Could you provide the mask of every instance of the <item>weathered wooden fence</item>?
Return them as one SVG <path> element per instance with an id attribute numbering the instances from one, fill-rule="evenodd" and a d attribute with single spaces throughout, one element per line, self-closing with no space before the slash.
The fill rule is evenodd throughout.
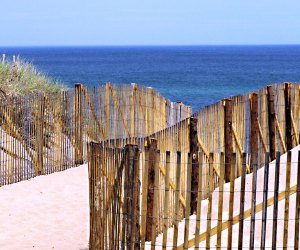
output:
<path id="1" fill-rule="evenodd" d="M 258 154 L 257 163 L 261 167 L 264 163 L 264 156 L 266 152 L 270 152 L 270 159 L 275 160 L 275 151 L 286 152 L 299 144 L 300 120 L 299 112 L 300 110 L 300 90 L 298 84 L 284 83 L 276 85 L 270 85 L 256 92 L 225 99 L 213 105 L 211 105 L 199 110 L 194 116 L 198 119 L 198 131 L 199 147 L 205 154 L 208 159 L 208 152 L 213 152 L 218 156 L 221 151 L 225 153 L 226 168 L 225 169 L 225 178 L 228 183 L 230 176 L 230 169 L 232 152 L 236 152 L 237 162 L 242 163 L 242 153 L 245 152 L 250 155 L 250 161 L 247 167 L 247 172 L 252 172 L 256 157 Z M 241 168 L 235 169 L 237 177 L 241 174 Z"/>
<path id="2" fill-rule="evenodd" d="M 70 102 L 70 93 L 65 92 L 57 95 L 35 94 L 24 97 L 16 97 L 2 98 L 0 101 L 0 186 L 6 184 L 16 182 L 42 174 L 48 174 L 66 169 L 74 166 L 74 149 L 76 146 L 73 140 L 73 135 L 72 112 L 68 112 L 73 109 L 72 102 Z"/>
<path id="3" fill-rule="evenodd" d="M 175 103 L 168 100 L 163 97 L 151 88 L 140 87 L 136 84 L 126 85 L 113 85 L 109 83 L 103 86 L 85 88 L 80 84 L 76 85 L 75 90 L 76 101 L 75 104 L 75 117 L 78 117 L 80 124 L 78 134 L 79 141 L 84 141 L 83 145 L 81 145 L 82 157 L 86 160 L 86 142 L 92 141 L 96 142 L 113 140 L 117 139 L 125 142 L 127 138 L 142 138 L 150 135 L 167 127 L 171 126 L 192 115 L 192 110 L 190 106 L 186 106 L 181 103 Z"/>
<path id="4" fill-rule="evenodd" d="M 152 89 L 140 87 L 136 84 L 130 85 L 113 85 L 109 83 L 104 86 L 90 87 L 85 88 L 82 84 L 77 84 L 73 90 L 55 94 L 39 93 L 23 97 L 1 96 L 0 101 L 0 186 L 28 179 L 41 174 L 48 174 L 66 169 L 83 163 L 87 158 L 87 141 L 106 141 L 117 138 L 121 142 L 128 138 L 143 137 L 174 124 L 191 115 L 191 108 L 180 103 L 174 103 L 164 98 Z"/>
<path id="5" fill-rule="evenodd" d="M 299 248 L 300 179 L 300 164 L 298 151 L 290 152 L 280 158 L 280 153 L 276 153 L 276 161 L 270 164 L 269 160 L 270 156 L 267 152 L 263 168 L 259 169 L 257 164 L 253 165 L 253 170 L 252 174 L 247 174 L 247 166 L 251 156 L 243 152 L 241 166 L 237 161 L 236 153 L 232 154 L 230 183 L 225 184 L 225 155 L 222 151 L 217 158 L 214 153 L 209 153 L 209 159 L 208 163 L 202 161 L 204 153 L 200 151 L 196 154 L 200 162 L 195 163 L 195 155 L 187 152 L 161 152 L 157 146 L 159 140 L 148 138 L 145 142 L 145 147 L 130 144 L 121 149 L 113 148 L 108 148 L 102 143 L 89 143 L 90 208 L 91 214 L 90 249 L 158 249 L 218 248 L 238 249 L 271 248 Z M 198 183 L 196 192 L 197 202 L 192 199 L 194 182 L 191 176 L 195 166 L 199 164 Z M 208 167 L 208 190 L 203 188 L 202 181 L 203 171 Z M 220 171 L 219 187 L 215 188 L 215 172 L 216 165 Z M 235 180 L 234 172 L 235 168 L 241 168 L 241 176 Z"/>
<path id="6" fill-rule="evenodd" d="M 271 85 L 255 93 L 225 99 L 218 103 L 204 108 L 191 117 L 161 131 L 152 134 L 146 138 L 111 139 L 101 143 L 100 156 L 102 150 L 109 148 L 123 148 L 127 143 L 135 144 L 140 150 L 139 170 L 140 206 L 136 209 L 140 214 L 129 216 L 140 217 L 139 223 L 140 234 L 134 236 L 136 240 L 134 247 L 143 249 L 149 247 L 153 249 L 157 247 L 186 249 L 194 246 L 209 249 L 215 240 L 213 236 L 217 234 L 217 241 L 213 244 L 219 247 L 223 247 L 222 238 L 222 231 L 226 230 L 227 237 L 225 246 L 231 248 L 237 241 L 232 238 L 238 235 L 239 239 L 235 248 L 252 248 L 257 247 L 257 234 L 261 235 L 261 245 L 264 249 L 266 230 L 265 217 L 258 220 L 263 222 L 259 234 L 255 225 L 260 225 L 255 217 L 256 211 L 259 217 L 261 211 L 266 216 L 267 207 L 274 205 L 274 214 L 278 208 L 278 202 L 284 198 L 287 203 L 290 195 L 295 193 L 295 186 L 289 187 L 290 181 L 287 177 L 283 191 L 278 189 L 278 174 L 279 162 L 273 167 L 275 192 L 270 195 L 268 191 L 268 168 L 268 162 L 275 159 L 276 151 L 286 152 L 299 144 L 299 85 L 295 84 L 285 83 L 278 85 Z M 298 234 L 293 234 L 294 244 L 287 243 L 288 232 L 287 221 L 291 218 L 285 213 L 283 218 L 279 219 L 275 216 L 272 220 L 273 224 L 272 234 L 275 238 L 270 246 L 276 246 L 277 241 L 275 235 L 279 235 L 283 240 L 277 243 L 282 247 L 289 246 L 298 246 Z M 284 222 L 285 232 L 283 237 L 280 232 L 273 233 L 278 227 L 274 224 Z M 283 168 L 287 171 L 284 176 L 290 176 L 289 163 Z M 128 238 L 117 238 L 122 244 L 126 244 Z M 257 173 L 263 166 L 266 173 L 258 175 Z M 264 180 L 257 185 L 257 180 L 262 176 L 266 176 Z M 107 241 L 103 248 L 98 249 L 106 249 L 112 245 Z M 121 215 L 129 214 L 120 207 Z M 251 178 L 246 181 L 246 173 L 250 174 Z M 98 148 L 98 144 L 92 144 L 91 148 Z M 235 184 L 237 176 L 241 183 Z M 237 228 L 236 224 L 239 224 L 239 231 L 233 232 Z M 191 231 L 196 236 L 191 240 Z M 235 204 L 241 204 L 238 211 Z M 246 185 L 252 184 L 245 192 Z M 294 221 L 300 216 L 295 214 Z M 106 232 L 114 229 L 107 227 Z M 260 194 L 267 194 L 268 199 Z M 100 167 L 96 165 L 89 170 Z"/>

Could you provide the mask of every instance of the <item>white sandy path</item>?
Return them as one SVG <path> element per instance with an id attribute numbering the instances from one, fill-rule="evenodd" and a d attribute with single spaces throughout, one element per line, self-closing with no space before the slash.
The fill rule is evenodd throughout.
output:
<path id="1" fill-rule="evenodd" d="M 290 197 L 289 216 L 289 228 L 288 243 L 289 249 L 294 249 L 294 233 L 296 193 Z M 279 202 L 277 238 L 277 248 L 282 248 L 284 217 L 284 199 Z M 298 152 L 300 149 L 300 145 L 292 149 L 291 182 L 291 187 L 296 185 L 297 177 L 297 164 Z M 272 228 L 273 206 L 270 206 L 267 211 L 267 224 L 266 245 L 266 249 L 270 248 L 272 243 Z M 286 164 L 287 154 L 281 155 L 281 162 L 279 186 L 279 192 L 285 191 L 286 171 Z M 245 211 L 251 208 L 252 184 L 252 174 L 246 175 Z M 261 203 L 263 199 L 264 167 L 258 170 L 257 185 L 257 204 Z M 217 226 L 218 212 L 218 199 L 219 193 L 217 188 L 213 193 L 212 216 L 212 228 Z M 235 180 L 234 207 L 234 216 L 239 215 L 240 203 L 240 178 Z M 223 216 L 223 221 L 228 220 L 229 200 L 229 194 L 230 184 L 228 183 L 224 185 Z M 275 163 L 272 162 L 269 169 L 268 198 L 274 197 L 274 187 Z M 261 231 L 261 218 L 262 212 L 256 214 L 255 235 L 255 247 L 260 249 Z M 208 200 L 202 201 L 201 218 L 201 228 L 200 233 L 206 232 L 206 221 Z M 250 224 L 250 217 L 244 221 L 244 235 L 243 248 L 247 249 L 249 248 Z M 233 226 L 233 236 L 232 247 L 237 249 L 238 243 L 238 233 L 239 223 Z M 190 217 L 189 239 L 193 239 L 195 230 L 196 216 L 194 215 Z M 179 223 L 178 245 L 183 244 L 184 238 L 184 220 Z M 172 249 L 173 230 L 171 227 L 168 231 L 167 249 Z M 224 230 L 222 234 L 222 247 L 227 248 L 227 230 Z M 211 249 L 216 249 L 216 235 L 211 237 Z M 156 245 L 161 246 L 162 244 L 162 233 L 157 238 Z M 200 242 L 200 249 L 205 249 L 205 241 Z M 146 249 L 150 249 L 151 242 L 147 242 Z"/>
<path id="2" fill-rule="evenodd" d="M 89 220 L 88 185 L 88 175 L 87 164 L 79 167 L 45 176 L 39 176 L 28 181 L 24 181 L 14 184 L 0 187 L 0 249 L 11 250 L 18 249 L 88 249 Z"/>
<path id="3" fill-rule="evenodd" d="M 84 165 L 79 167 L 45 176 L 37 177 L 27 181 L 1 187 L 0 192 L 1 205 L 0 208 L 0 249 L 88 249 L 89 219 L 88 188 L 88 177 L 87 166 Z M 293 246 L 294 230 L 295 200 L 295 194 L 290 197 L 289 246 Z M 278 247 L 282 246 L 284 209 L 284 199 L 279 203 L 278 240 Z M 297 165 L 297 156 L 300 146 L 293 149 L 292 162 L 291 186 L 296 185 Z M 245 210 L 249 209 L 251 200 L 252 175 L 251 174 L 246 177 L 246 187 Z M 217 226 L 218 194 L 218 189 L 213 192 L 213 206 L 212 227 Z M 223 220 L 228 219 L 229 193 L 229 184 L 226 184 L 224 190 Z M 282 155 L 281 160 L 280 184 L 279 191 L 285 191 L 285 169 L 286 155 Z M 266 247 L 270 247 L 271 241 L 272 216 L 273 206 L 270 206 L 268 210 L 267 240 Z M 239 214 L 239 203 L 240 177 L 235 182 L 234 216 Z M 256 231 L 255 246 L 260 247 L 261 212 L 256 215 Z M 206 231 L 206 222 L 207 200 L 202 201 L 201 232 Z M 249 242 L 249 218 L 244 223 L 244 247 L 248 250 Z M 270 164 L 269 190 L 273 190 L 274 184 L 274 164 Z M 263 168 L 258 171 L 257 190 L 262 191 L 263 187 Z M 190 217 L 190 239 L 194 237 L 195 223 L 195 215 Z M 184 221 L 179 224 L 179 235 L 178 244 L 183 243 L 184 229 Z M 238 223 L 233 228 L 233 247 L 237 247 Z M 172 241 L 173 229 L 168 229 L 168 246 L 172 247 Z M 225 229 L 222 236 L 222 246 L 226 247 L 227 231 Z M 262 192 L 257 192 L 257 204 L 262 202 Z M 211 237 L 211 246 L 214 247 L 216 242 L 216 236 Z M 157 239 L 158 249 L 162 241 L 162 235 L 159 235 Z M 273 197 L 273 192 L 269 191 L 268 197 Z M 205 247 L 205 241 L 200 244 L 201 248 Z"/>

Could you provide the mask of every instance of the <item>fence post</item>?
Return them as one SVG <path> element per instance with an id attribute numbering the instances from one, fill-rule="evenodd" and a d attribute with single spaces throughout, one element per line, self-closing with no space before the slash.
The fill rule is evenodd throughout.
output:
<path id="1" fill-rule="evenodd" d="M 151 240 L 152 232 L 152 223 L 149 222 L 151 222 L 153 218 L 154 200 L 155 170 L 155 164 L 157 164 L 157 152 L 156 154 L 157 146 L 157 140 L 153 138 L 147 138 L 147 145 L 145 149 L 145 150 L 149 152 L 145 155 L 149 157 L 144 160 L 148 161 L 148 183 L 147 204 L 147 217 L 146 221 L 148 222 L 146 226 L 146 241 L 150 241 Z"/>
<path id="2" fill-rule="evenodd" d="M 41 98 L 37 99 L 40 101 L 36 104 L 38 105 L 37 126 L 37 131 L 36 129 L 37 137 L 37 141 L 36 139 L 37 145 L 37 160 L 38 170 L 37 174 L 39 175 L 44 174 L 43 158 L 44 138 L 44 129 L 45 109 L 45 103 L 46 97 L 44 93 L 42 96 L 38 96 Z"/>
<path id="3" fill-rule="evenodd" d="M 125 192 L 126 196 L 124 198 L 124 213 L 125 219 L 126 243 L 127 249 L 140 249 L 140 240 L 139 236 L 140 228 L 140 219 L 139 221 L 140 213 L 140 207 L 139 194 L 140 190 L 139 173 L 139 149 L 137 145 L 130 144 L 125 146 L 125 153 L 126 157 L 125 166 Z"/>
<path id="4" fill-rule="evenodd" d="M 82 89 L 83 85 L 79 83 L 75 85 L 75 111 L 74 109 L 75 115 L 75 145 L 77 145 L 77 149 L 75 149 L 75 164 L 83 164 L 83 110 L 82 93 Z"/>
<path id="5" fill-rule="evenodd" d="M 224 105 L 224 132 L 225 152 L 225 182 L 229 182 L 230 180 L 230 175 L 232 158 L 233 148 L 232 126 L 232 100 L 230 99 L 224 99 L 223 103 Z"/>
<path id="6" fill-rule="evenodd" d="M 293 142 L 292 127 L 291 108 L 291 95 L 290 90 L 291 86 L 290 83 L 285 83 L 284 86 L 285 105 L 285 112 L 286 130 L 286 135 L 285 133 L 286 141 L 286 146 L 287 150 L 291 150 L 293 147 Z"/>
<path id="7" fill-rule="evenodd" d="M 190 153 L 192 158 L 191 165 L 192 169 L 191 182 L 191 194 L 190 211 L 191 216 L 197 210 L 198 194 L 198 188 L 199 162 L 199 158 L 198 154 L 199 150 L 198 140 L 197 131 L 197 119 L 196 117 L 193 117 L 189 118 L 189 133 L 190 149 Z"/>
<path id="8" fill-rule="evenodd" d="M 101 185 L 102 181 L 100 170 L 100 165 L 102 154 L 100 150 L 99 144 L 92 142 L 88 144 L 88 162 L 89 184 L 89 194 L 90 216 L 90 230 L 89 241 L 90 249 L 99 249 L 103 248 L 104 244 L 104 238 L 103 225 L 102 227 L 103 221 L 102 213 L 103 207 L 103 201 L 99 198 L 99 194 L 103 193 L 105 186 Z"/>
<path id="9" fill-rule="evenodd" d="M 251 121 L 251 125 L 250 148 L 251 157 L 250 158 L 250 171 L 253 172 L 253 168 L 254 164 L 258 164 L 257 163 L 253 161 L 256 159 L 256 155 L 258 154 L 258 94 L 256 93 L 251 93 L 250 96 L 250 109 L 251 115 L 250 117 Z"/>
<path id="10" fill-rule="evenodd" d="M 275 121 L 276 117 L 275 110 L 275 95 L 274 86 L 270 85 L 267 87 L 268 109 L 268 113 L 269 141 L 269 151 L 271 160 L 273 160 L 275 159 L 276 141 L 276 127 Z"/>

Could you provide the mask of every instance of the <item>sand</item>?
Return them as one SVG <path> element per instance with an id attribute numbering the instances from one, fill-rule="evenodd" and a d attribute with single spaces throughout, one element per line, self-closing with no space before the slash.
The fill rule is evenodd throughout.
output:
<path id="1" fill-rule="evenodd" d="M 17 249 L 88 249 L 89 221 L 88 184 L 88 177 L 87 164 L 79 167 L 45 176 L 39 176 L 28 181 L 24 181 L 14 184 L 0 187 L 0 198 L 1 202 L 0 211 L 0 249 L 10 250 Z"/>
<path id="2" fill-rule="evenodd" d="M 87 164 L 79 167 L 45 176 L 39 176 L 28 181 L 24 181 L 14 184 L 0 187 L 0 197 L 1 201 L 0 212 L 0 249 L 88 249 L 89 226 L 88 179 Z M 294 232 L 295 202 L 295 194 L 290 197 L 289 246 L 293 246 Z M 284 209 L 284 199 L 279 202 L 278 229 L 278 247 L 282 246 Z M 273 206 L 268 207 L 266 247 L 270 247 L 272 235 L 272 219 Z M 300 146 L 293 149 L 292 162 L 291 186 L 296 185 L 297 165 L 297 156 Z M 246 176 L 246 189 L 245 210 L 250 209 L 252 180 L 252 173 Z M 217 226 L 218 196 L 218 188 L 213 192 L 213 206 L 212 227 Z M 224 188 L 223 221 L 227 220 L 229 203 L 229 183 Z M 235 182 L 234 216 L 239 214 L 239 203 L 240 177 Z M 281 157 L 280 191 L 285 191 L 285 168 L 286 154 Z M 256 229 L 255 246 L 260 247 L 261 216 L 261 212 L 256 214 Z M 201 228 L 200 234 L 206 230 L 207 200 L 203 200 L 202 205 Z M 249 244 L 250 221 L 248 217 L 244 224 L 244 247 L 248 250 Z M 274 177 L 274 163 L 270 163 L 269 191 L 268 197 L 273 197 Z M 263 191 L 263 168 L 258 171 L 257 190 Z M 184 220 L 179 225 L 179 235 L 178 244 L 182 244 L 184 236 Z M 195 214 L 190 219 L 190 239 L 194 238 L 195 226 Z M 233 228 L 233 248 L 237 247 L 238 229 L 238 223 Z M 168 231 L 168 249 L 171 249 L 172 243 L 173 230 L 171 227 Z M 222 236 L 222 246 L 227 247 L 227 230 L 224 230 Z M 159 249 L 162 243 L 162 234 L 159 234 L 156 243 Z M 257 203 L 262 202 L 262 192 L 257 192 Z M 214 248 L 216 241 L 216 236 L 212 236 L 210 245 Z M 200 243 L 200 247 L 205 247 L 205 241 Z"/>

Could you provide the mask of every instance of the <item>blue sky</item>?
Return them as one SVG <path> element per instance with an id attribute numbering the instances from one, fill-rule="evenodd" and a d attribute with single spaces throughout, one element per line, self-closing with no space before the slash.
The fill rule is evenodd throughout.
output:
<path id="1" fill-rule="evenodd" d="M 198 45 L 231 44 L 300 44 L 300 0 L 294 0 L 170 0 L 71 0 L 1 0 L 0 29 L 0 46 L 23 46 L 90 45 Z"/>

